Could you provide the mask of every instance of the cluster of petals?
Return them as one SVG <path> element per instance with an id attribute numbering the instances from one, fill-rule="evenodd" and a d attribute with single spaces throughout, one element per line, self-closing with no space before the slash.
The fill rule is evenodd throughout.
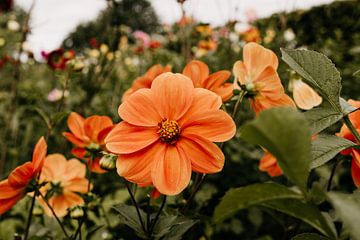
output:
<path id="1" fill-rule="evenodd" d="M 260 111 L 274 107 L 286 106 L 295 107 L 295 104 L 291 98 L 287 95 L 286 95 L 280 79 L 277 73 L 278 63 L 278 59 L 274 52 L 256 43 L 251 43 L 245 44 L 243 51 L 243 61 L 238 61 L 234 64 L 233 73 L 235 77 L 234 88 L 237 89 L 245 89 L 250 99 L 250 104 L 257 115 Z"/>
<path id="2" fill-rule="evenodd" d="M 305 110 L 309 110 L 321 104 L 322 102 L 322 97 L 313 89 L 307 84 L 300 79 L 294 79 L 290 81 L 290 83 L 289 88 L 292 93 L 293 91 L 293 98 L 298 108 Z"/>
<path id="3" fill-rule="evenodd" d="M 191 79 L 181 74 L 163 73 L 154 80 L 150 89 L 144 88 L 137 91 L 119 106 L 118 112 L 123 122 L 119 123 L 105 138 L 106 148 L 110 151 L 118 155 L 117 166 L 118 174 L 128 180 L 142 186 L 153 185 L 160 193 L 168 195 L 176 195 L 186 188 L 190 180 L 192 171 L 200 173 L 215 173 L 222 170 L 224 163 L 224 156 L 221 150 L 214 142 L 221 142 L 229 140 L 234 136 L 236 129 L 235 124 L 230 116 L 225 112 L 219 109 L 222 104 L 221 98 L 214 93 L 204 88 L 195 88 Z"/>
<path id="4" fill-rule="evenodd" d="M 352 157 L 351 172 L 354 183 L 357 187 L 360 187 L 360 150 L 352 148 L 342 151 L 341 153 L 345 155 L 349 155 L 349 153 Z M 351 132 L 348 127 L 344 124 L 341 129 L 339 133 L 337 135 L 344 138 L 359 144 L 356 139 Z M 360 111 L 356 111 L 350 114 L 349 113 L 349 118 L 358 133 L 360 133 Z M 351 105 L 356 108 L 360 108 L 360 101 L 350 100 L 347 101 Z"/>
<path id="5" fill-rule="evenodd" d="M 40 190 L 45 197 L 47 191 L 51 190 L 52 186 L 56 185 L 57 191 L 54 191 L 48 200 L 48 202 L 58 217 L 62 217 L 66 215 L 69 209 L 75 206 L 84 204 L 83 198 L 76 193 L 88 193 L 89 181 L 85 178 L 86 174 L 86 166 L 76 159 L 67 160 L 62 154 L 55 154 L 51 154 L 46 157 L 40 179 L 41 182 L 46 182 L 47 184 L 42 188 Z M 45 212 L 49 216 L 53 216 L 52 212 L 43 199 L 39 197 L 38 200 Z"/>
<path id="6" fill-rule="evenodd" d="M 105 149 L 104 139 L 114 126 L 114 125 L 110 117 L 104 116 L 94 115 L 89 117 L 85 119 L 80 115 L 78 113 L 72 112 L 67 120 L 68 127 L 71 132 L 64 132 L 63 134 L 67 139 L 69 141 L 75 145 L 76 147 L 72 149 L 72 154 L 78 158 L 89 161 L 88 163 L 92 162 L 91 169 L 92 172 L 101 173 L 106 172 L 99 166 L 100 157 L 97 157 L 91 160 L 91 155 L 88 151 L 88 149 L 92 149 L 100 151 Z"/>
<path id="7" fill-rule="evenodd" d="M 43 137 L 40 138 L 35 147 L 33 153 L 32 161 L 27 162 L 13 170 L 8 177 L 8 178 L 0 182 L 0 215 L 6 212 L 9 210 L 20 200 L 27 194 L 27 190 L 29 183 L 33 180 L 37 181 L 37 179 L 43 167 L 47 149 L 47 145 Z"/>

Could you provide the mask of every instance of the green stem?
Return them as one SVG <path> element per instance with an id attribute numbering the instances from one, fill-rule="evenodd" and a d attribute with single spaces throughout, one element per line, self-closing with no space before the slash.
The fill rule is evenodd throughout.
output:
<path id="1" fill-rule="evenodd" d="M 163 197 L 163 200 L 159 210 L 154 220 L 151 224 L 151 226 L 149 232 L 149 238 L 150 240 L 153 233 L 155 227 L 161 213 L 166 203 L 167 196 L 165 194 Z"/>
<path id="2" fill-rule="evenodd" d="M 28 215 L 26 228 L 24 238 L 24 240 L 27 240 L 29 235 L 29 231 L 31 223 L 32 215 L 33 215 L 33 211 L 35 204 L 36 197 L 36 193 L 34 193 L 34 196 L 32 198 L 31 205 Z"/>
<path id="3" fill-rule="evenodd" d="M 347 127 L 348 127 L 352 134 L 356 139 L 358 144 L 360 144 L 360 136 L 358 132 L 350 120 L 348 115 L 346 115 L 343 119 Z"/>
<path id="4" fill-rule="evenodd" d="M 202 174 L 202 175 L 195 184 L 195 186 L 191 194 L 184 207 L 182 208 L 181 213 L 184 214 L 187 212 L 191 204 L 197 193 L 200 189 L 201 186 L 205 179 L 206 174 Z"/>
<path id="5" fill-rule="evenodd" d="M 331 172 L 328 182 L 327 187 L 327 191 L 328 193 L 331 189 L 333 179 L 338 165 L 341 165 L 339 164 L 343 161 L 339 160 L 341 161 L 336 161 L 333 166 Z"/>
<path id="6" fill-rule="evenodd" d="M 238 99 L 234 107 L 234 108 L 233 112 L 231 116 L 234 120 L 236 114 L 238 110 L 238 108 L 240 105 L 240 104 L 242 101 L 247 92 L 245 91 L 241 91 L 238 97 Z"/>

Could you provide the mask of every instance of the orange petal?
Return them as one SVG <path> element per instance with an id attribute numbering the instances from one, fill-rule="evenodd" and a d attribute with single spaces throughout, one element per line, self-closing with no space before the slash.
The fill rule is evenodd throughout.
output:
<path id="1" fill-rule="evenodd" d="M 58 217 L 63 217 L 68 213 L 67 208 L 68 208 L 66 199 L 65 199 L 64 195 L 58 195 L 49 199 L 49 204 L 53 209 L 55 213 Z M 49 217 L 53 217 L 53 214 L 44 201 L 39 201 L 39 202 L 42 206 L 45 212 Z"/>
<path id="2" fill-rule="evenodd" d="M 185 155 L 180 153 L 176 147 L 169 144 L 166 149 L 164 157 L 156 159 L 156 160 L 152 167 L 151 174 L 154 186 L 157 188 L 160 193 L 167 195 L 175 195 L 180 193 L 186 188 L 189 183 L 191 176 L 191 162 Z"/>
<path id="3" fill-rule="evenodd" d="M 183 153 L 191 162 L 192 167 L 193 171 L 201 173 L 215 173 L 221 171 L 224 165 L 224 156 L 222 152 L 219 147 L 215 144 L 203 138 L 194 135 L 190 138 L 186 137 L 182 137 L 177 144 L 178 147 Z"/>
<path id="4" fill-rule="evenodd" d="M 230 83 L 225 83 L 224 85 L 214 89 L 212 91 L 217 94 L 217 95 L 221 97 L 222 101 L 222 102 L 226 102 L 232 98 L 233 94 L 234 85 Z"/>
<path id="5" fill-rule="evenodd" d="M 281 81 L 276 71 L 271 67 L 267 67 L 259 74 L 257 78 L 254 78 L 253 82 L 256 84 L 256 89 L 260 92 L 259 94 L 268 98 L 274 99 L 278 99 L 280 94 L 284 94 L 284 89 L 281 83 Z"/>
<path id="6" fill-rule="evenodd" d="M 156 108 L 152 99 L 152 94 L 150 89 L 140 89 L 130 96 L 126 101 L 121 104 L 118 110 L 119 116 L 125 121 L 131 124 L 141 126 L 146 126 L 148 127 L 153 126 L 157 126 L 162 119 L 159 114 Z"/>
<path id="7" fill-rule="evenodd" d="M 241 84 L 239 85 L 243 85 L 247 83 L 247 75 L 248 75 L 246 67 L 244 63 L 245 62 L 240 61 L 236 61 L 233 67 L 233 73 L 235 77 L 234 84 L 236 87 L 236 89 L 240 89 L 240 86 L 238 86 L 238 82 Z"/>
<path id="8" fill-rule="evenodd" d="M 84 178 L 74 178 L 69 180 L 64 183 L 64 190 L 69 191 L 83 193 L 87 193 L 88 191 L 88 180 L 83 177 Z"/>
<path id="9" fill-rule="evenodd" d="M 8 178 L 9 183 L 11 187 L 16 188 L 22 188 L 26 187 L 30 180 L 35 177 L 34 167 L 32 162 L 27 162 L 20 166 L 19 166 L 11 172 Z"/>
<path id="10" fill-rule="evenodd" d="M 67 122 L 68 126 L 70 130 L 75 136 L 75 137 L 84 141 L 89 141 L 89 140 L 85 133 L 84 126 L 84 121 L 85 121 L 83 117 L 77 113 L 76 112 L 72 112 L 69 116 Z"/>
<path id="11" fill-rule="evenodd" d="M 84 141 L 78 138 L 73 134 L 68 132 L 63 132 L 63 136 L 69 141 L 75 145 L 79 147 L 86 147 L 87 145 Z"/>
<path id="12" fill-rule="evenodd" d="M 123 177 L 132 182 L 143 185 L 143 184 L 148 183 L 148 184 L 152 182 L 151 177 L 151 171 L 152 167 L 157 159 L 160 159 L 164 157 L 166 148 L 166 144 L 159 141 L 146 148 L 131 154 L 120 155 L 116 163 L 117 169 L 118 174 Z"/>
<path id="13" fill-rule="evenodd" d="M 62 180 L 67 181 L 76 178 L 84 178 L 86 175 L 86 168 L 85 164 L 81 163 L 79 160 L 75 159 L 71 159 L 66 162 L 65 169 L 64 173 L 62 177 Z"/>
<path id="14" fill-rule="evenodd" d="M 11 209 L 17 202 L 23 198 L 23 195 L 18 195 L 11 198 L 5 199 L 0 199 L 0 215 L 3 214 Z"/>
<path id="15" fill-rule="evenodd" d="M 204 63 L 200 61 L 196 60 L 194 60 L 187 64 L 183 70 L 183 74 L 188 77 L 192 80 L 195 87 L 203 87 L 203 85 L 204 81 L 208 78 L 209 74 L 209 70 L 208 66 Z"/>
<path id="16" fill-rule="evenodd" d="M 106 144 L 104 142 L 104 140 L 108 134 L 115 126 L 116 125 L 111 125 L 113 126 L 110 126 L 106 128 L 105 128 L 99 132 L 97 139 L 97 142 L 102 145 Z"/>
<path id="17" fill-rule="evenodd" d="M 22 188 L 14 188 L 9 184 L 8 179 L 6 179 L 0 182 L 0 200 L 11 198 L 13 198 L 19 195 L 24 195 L 22 194 L 24 189 Z"/>
<path id="18" fill-rule="evenodd" d="M 91 168 L 91 170 L 92 172 L 100 174 L 103 173 L 107 172 L 107 171 L 103 169 L 100 165 L 100 163 L 99 163 L 101 158 L 95 158 L 93 161 Z M 89 160 L 88 159 L 88 164 L 90 164 Z"/>
<path id="19" fill-rule="evenodd" d="M 43 166 L 46 155 L 47 149 L 47 145 L 43 136 L 38 141 L 34 149 L 33 154 L 32 160 L 34 168 L 34 169 L 36 172 L 40 172 Z"/>
<path id="20" fill-rule="evenodd" d="M 267 172 L 271 177 L 274 177 L 282 175 L 282 171 L 278 164 L 276 159 L 273 155 L 268 152 L 266 152 L 264 156 L 260 159 L 259 166 L 259 170 Z"/>
<path id="21" fill-rule="evenodd" d="M 235 135 L 236 131 L 236 127 L 234 122 L 232 118 L 225 112 L 221 110 L 210 110 L 208 111 L 200 112 L 194 115 L 185 122 L 182 126 L 181 134 L 182 136 L 195 135 L 201 136 L 206 139 L 213 142 L 222 142 L 226 141 L 230 139 Z"/>
<path id="22" fill-rule="evenodd" d="M 82 197 L 77 194 L 70 191 L 64 191 L 64 198 L 67 204 L 67 209 L 80 205 L 84 204 L 84 201 Z"/>
<path id="23" fill-rule="evenodd" d="M 170 72 L 172 67 L 168 66 L 163 67 L 162 65 L 158 64 L 157 64 L 153 66 L 146 72 L 145 76 L 150 79 L 152 80 L 154 79 L 161 74 L 166 72 Z M 151 86 L 150 84 L 149 89 Z"/>
<path id="24" fill-rule="evenodd" d="M 46 157 L 42 173 L 41 174 L 41 179 L 45 181 L 61 181 L 66 173 L 66 165 L 67 161 L 65 157 L 61 154 L 55 153 L 57 154 L 51 154 Z"/>
<path id="25" fill-rule="evenodd" d="M 154 102 L 158 109 L 162 119 L 177 120 L 183 116 L 187 112 L 193 101 L 193 91 L 194 87 L 190 79 L 182 74 L 164 73 L 155 79 L 153 83 L 151 88 L 154 100 Z"/>
<path id="26" fill-rule="evenodd" d="M 322 101 L 322 97 L 321 97 L 308 85 L 302 81 L 300 80 L 295 80 L 293 83 L 293 97 L 296 104 L 299 108 L 305 110 L 309 110 L 316 106 L 320 105 Z"/>
<path id="27" fill-rule="evenodd" d="M 71 151 L 72 154 L 77 158 L 81 159 L 85 159 L 87 158 L 86 154 L 87 156 L 87 150 L 86 150 L 83 148 L 75 147 L 77 148 L 73 148 Z"/>
<path id="28" fill-rule="evenodd" d="M 109 133 L 105 140 L 106 148 L 110 151 L 117 154 L 126 154 L 135 152 L 144 148 L 155 142 L 155 141 L 159 139 L 159 135 L 157 132 L 158 127 L 141 127 L 132 125 L 125 122 L 121 122 Z"/>
<path id="29" fill-rule="evenodd" d="M 93 142 L 97 142 L 99 133 L 104 129 L 105 129 L 112 126 L 113 124 L 112 120 L 109 117 L 105 116 L 101 116 L 95 115 L 88 118 L 84 121 L 84 127 L 85 133 Z"/>
<path id="30" fill-rule="evenodd" d="M 223 71 L 218 71 L 210 75 L 209 76 L 204 82 L 203 87 L 212 90 L 217 88 L 223 85 L 226 80 L 228 80 L 231 75 L 231 73 L 230 71 L 222 70 Z"/>

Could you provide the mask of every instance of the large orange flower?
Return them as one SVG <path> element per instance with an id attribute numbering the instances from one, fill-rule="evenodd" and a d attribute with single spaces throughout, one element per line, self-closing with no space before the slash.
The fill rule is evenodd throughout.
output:
<path id="1" fill-rule="evenodd" d="M 69 141 L 73 143 L 76 147 L 72 149 L 73 155 L 81 159 L 87 160 L 90 165 L 90 154 L 87 150 L 98 151 L 105 150 L 104 140 L 107 135 L 114 126 L 113 122 L 110 118 L 106 116 L 102 116 L 94 115 L 85 119 L 77 113 L 72 112 L 68 118 L 67 122 L 69 128 L 71 132 L 64 132 L 63 134 Z M 98 173 L 102 173 L 106 171 L 99 166 L 100 157 L 96 157 L 93 161 L 93 163 L 91 167 L 91 171 Z"/>
<path id="2" fill-rule="evenodd" d="M 278 60 L 276 55 L 271 50 L 267 49 L 256 43 L 247 43 L 243 50 L 243 61 L 238 61 L 234 64 L 233 71 L 235 77 L 234 88 L 245 90 L 250 98 L 251 105 L 255 112 L 258 113 L 263 110 L 273 107 L 280 106 L 288 106 L 295 107 L 295 105 L 291 98 L 285 94 L 284 90 L 279 77 L 276 71 L 278 66 Z"/>
<path id="3" fill-rule="evenodd" d="M 41 137 L 34 148 L 32 160 L 31 162 L 27 162 L 13 170 L 10 174 L 8 178 L 0 182 L 0 214 L 4 213 L 11 209 L 16 203 L 26 195 L 28 186 L 32 180 L 36 180 L 43 167 L 46 154 L 47 146 L 45 141 L 43 137 Z"/>
<path id="4" fill-rule="evenodd" d="M 234 122 L 228 114 L 219 109 L 222 103 L 220 97 L 208 90 L 201 88 L 194 88 L 192 81 L 187 77 L 181 74 L 165 73 L 155 79 L 150 89 L 142 89 L 133 94 L 129 99 L 121 104 L 118 111 L 120 116 L 124 121 L 118 124 L 105 139 L 107 149 L 114 153 L 119 155 L 117 162 L 117 170 L 119 175 L 134 183 L 144 186 L 153 184 L 162 194 L 175 195 L 181 192 L 189 183 L 192 171 L 202 173 L 215 173 L 222 170 L 224 163 L 224 155 L 218 146 L 212 142 L 225 142 L 234 136 L 236 129 Z"/>
<path id="5" fill-rule="evenodd" d="M 171 67 L 168 65 L 164 67 L 159 64 L 155 64 L 157 65 L 152 66 L 144 75 L 134 80 L 130 89 L 127 90 L 124 94 L 122 98 L 122 101 L 124 101 L 132 94 L 138 90 L 142 88 L 150 88 L 153 81 L 156 77 L 163 73 L 171 71 Z"/>
<path id="6" fill-rule="evenodd" d="M 225 83 L 226 80 L 228 80 L 231 74 L 229 71 L 222 70 L 209 75 L 209 69 L 206 64 L 202 62 L 197 60 L 193 60 L 185 66 L 184 71 L 183 69 L 183 74 L 189 77 L 193 81 L 194 87 L 198 88 L 205 88 L 216 93 L 221 97 L 223 102 L 225 102 L 231 98 L 233 94 L 233 85 L 230 83 Z"/>
<path id="7" fill-rule="evenodd" d="M 50 191 L 51 195 L 48 201 L 50 206 L 52 207 L 57 216 L 62 217 L 66 215 L 68 209 L 75 206 L 84 204 L 83 198 L 76 193 L 88 193 L 88 180 L 85 178 L 86 174 L 86 166 L 76 159 L 70 159 L 68 162 L 62 154 L 51 154 L 46 157 L 40 179 L 43 182 L 47 182 L 47 185 L 42 188 L 41 191 L 43 195 Z M 48 216 L 53 216 L 51 211 L 41 197 L 37 198 Z"/>
<path id="8" fill-rule="evenodd" d="M 353 149 L 348 149 L 341 152 L 342 154 L 346 155 L 350 154 L 352 157 L 352 161 L 351 170 L 352 176 L 354 183 L 357 187 L 360 187 L 360 150 L 352 148 Z M 359 144 L 356 140 L 356 139 L 346 125 L 344 124 L 341 129 L 339 133 L 337 135 L 344 138 Z M 360 133 L 360 111 L 356 111 L 350 114 L 349 113 L 349 118 L 358 133 Z M 360 101 L 351 100 L 347 100 L 349 104 L 356 108 L 360 108 Z"/>

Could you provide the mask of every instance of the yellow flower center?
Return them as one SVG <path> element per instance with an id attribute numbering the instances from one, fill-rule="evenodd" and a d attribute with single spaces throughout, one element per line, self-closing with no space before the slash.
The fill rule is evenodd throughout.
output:
<path id="1" fill-rule="evenodd" d="M 164 119 L 163 121 L 158 124 L 159 128 L 158 132 L 160 136 L 161 141 L 171 144 L 174 144 L 179 137 L 180 135 L 180 127 L 176 121 Z"/>

